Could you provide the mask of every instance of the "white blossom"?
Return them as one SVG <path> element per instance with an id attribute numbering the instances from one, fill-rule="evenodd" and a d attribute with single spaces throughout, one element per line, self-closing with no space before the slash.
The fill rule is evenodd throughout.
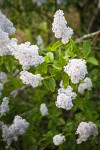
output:
<path id="1" fill-rule="evenodd" d="M 88 122 L 81 122 L 78 127 L 76 133 L 77 134 L 79 134 L 79 138 L 77 140 L 77 144 L 81 144 L 83 142 L 81 141 L 85 141 L 90 137 L 88 136 L 94 135 L 92 136 L 97 136 L 98 135 L 98 131 L 96 125 L 94 123 L 90 122 L 86 123 Z"/>
<path id="2" fill-rule="evenodd" d="M 58 94 L 62 94 L 63 93 L 67 96 L 69 96 L 73 101 L 77 96 L 77 95 L 74 91 L 73 93 L 73 88 L 70 86 L 69 86 L 66 88 L 62 87 L 58 89 Z"/>
<path id="3" fill-rule="evenodd" d="M 86 77 L 83 81 L 83 83 L 80 83 L 78 87 L 78 92 L 82 94 L 84 94 L 84 92 L 87 88 L 87 90 L 91 90 L 93 85 L 92 86 L 92 82 L 90 78 Z"/>
<path id="4" fill-rule="evenodd" d="M 69 37 L 70 39 L 73 33 L 73 30 L 70 28 L 65 25 L 67 25 L 67 21 L 65 19 L 64 14 L 62 10 L 58 10 L 58 12 L 57 10 L 54 16 L 54 20 L 52 24 L 52 30 L 55 34 L 56 39 L 57 38 L 61 38 L 62 43 L 65 44 L 69 42 Z"/>
<path id="5" fill-rule="evenodd" d="M 8 47 L 8 43 L 9 45 L 10 41 L 8 33 L 4 32 L 0 27 L 0 56 L 9 55 L 11 54 L 9 48 Z"/>
<path id="6" fill-rule="evenodd" d="M 5 115 L 9 110 L 9 104 L 8 106 L 9 102 L 9 98 L 5 97 L 4 99 L 3 97 L 3 101 L 0 106 L 0 113 L 1 115 Z"/>
<path id="7" fill-rule="evenodd" d="M 13 140 L 16 141 L 18 140 L 18 135 L 23 135 L 28 127 L 29 125 L 28 121 L 27 123 L 25 119 L 23 119 L 19 116 L 15 116 L 14 120 L 12 125 L 9 126 L 9 125 L 2 124 L 2 136 L 4 141 L 6 141 L 8 146 L 10 145 Z"/>
<path id="8" fill-rule="evenodd" d="M 5 72 L 0 72 L 0 82 L 5 82 L 7 80 L 7 76 Z"/>
<path id="9" fill-rule="evenodd" d="M 0 12 L 0 29 L 1 29 L 5 32 L 9 34 L 11 34 L 15 33 L 15 29 L 16 30 L 13 26 L 13 24 L 10 20 L 6 18 L 6 16 L 1 13 L 3 12 Z"/>
<path id="10" fill-rule="evenodd" d="M 66 73 L 70 76 L 71 80 L 72 83 L 77 84 L 79 81 L 84 79 L 86 74 L 88 73 L 87 70 L 86 61 L 83 59 L 71 59 L 71 61 L 70 59 L 68 63 L 64 68 L 65 73 Z"/>
<path id="11" fill-rule="evenodd" d="M 66 96 L 66 94 L 62 93 L 63 94 L 59 94 L 57 97 L 57 101 L 55 103 L 58 108 L 62 108 L 68 110 L 70 110 L 73 106 L 73 104 L 70 96 Z"/>
<path id="12" fill-rule="evenodd" d="M 46 0 L 31 0 L 36 3 L 37 3 L 38 6 L 40 6 L 46 2 Z"/>
<path id="13" fill-rule="evenodd" d="M 65 141 L 66 141 L 65 136 L 62 135 L 62 134 L 58 134 L 54 136 L 53 139 L 53 143 L 57 146 L 61 144 Z"/>
<path id="14" fill-rule="evenodd" d="M 34 88 L 40 85 L 43 78 L 42 78 L 40 74 L 34 75 L 31 73 L 27 71 L 22 71 L 20 74 L 20 78 L 24 84 L 30 85 Z"/>
<path id="15" fill-rule="evenodd" d="M 70 86 L 69 86 L 66 88 L 63 87 L 62 82 L 62 80 L 60 84 L 61 88 L 58 89 L 58 92 L 57 101 L 55 102 L 57 107 L 60 108 L 67 109 L 65 110 L 70 110 L 73 106 L 72 100 L 74 100 L 77 96 L 77 95 L 74 91 L 73 93 L 73 88 Z"/>
<path id="16" fill-rule="evenodd" d="M 16 59 L 18 59 L 20 64 L 22 65 L 23 69 L 28 70 L 31 66 L 35 66 L 35 67 L 44 62 L 44 58 L 41 56 L 39 56 L 38 51 L 38 46 L 36 45 L 31 45 L 30 42 L 23 43 L 18 45 L 17 42 L 17 40 L 15 39 L 13 39 L 13 42 L 8 46 L 10 50 Z"/>
<path id="17" fill-rule="evenodd" d="M 42 116 L 44 116 L 48 115 L 48 109 L 45 103 L 42 103 L 40 106 L 40 111 Z"/>

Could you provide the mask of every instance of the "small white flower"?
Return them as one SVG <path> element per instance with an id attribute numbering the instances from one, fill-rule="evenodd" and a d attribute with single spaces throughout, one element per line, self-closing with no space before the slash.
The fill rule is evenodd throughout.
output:
<path id="1" fill-rule="evenodd" d="M 0 56 L 9 55 L 11 54 L 9 48 L 7 47 L 10 42 L 10 41 L 8 33 L 4 32 L 0 27 Z"/>
<path id="2" fill-rule="evenodd" d="M 57 107 L 60 108 L 67 109 L 65 110 L 70 110 L 73 106 L 72 100 L 74 100 L 77 96 L 77 95 L 74 91 L 73 93 L 73 88 L 70 86 L 69 86 L 66 88 L 63 87 L 62 82 L 62 80 L 60 84 L 61 88 L 58 89 L 58 92 L 57 101 L 55 102 Z"/>
<path id="3" fill-rule="evenodd" d="M 55 135 L 53 138 L 53 143 L 57 146 L 61 144 L 65 141 L 66 141 L 65 136 L 61 135 L 63 134 L 57 134 L 59 135 Z"/>
<path id="4" fill-rule="evenodd" d="M 48 115 L 48 109 L 45 103 L 42 103 L 40 106 L 40 111 L 42 116 L 44 116 Z"/>
<path id="5" fill-rule="evenodd" d="M 70 59 L 68 63 L 64 68 L 64 72 L 68 74 L 70 76 L 72 83 L 77 84 L 79 81 L 84 79 L 86 74 L 88 73 L 87 70 L 86 61 L 82 59 L 71 59 L 71 61 Z"/>
<path id="6" fill-rule="evenodd" d="M 62 93 L 63 94 L 59 94 L 57 97 L 57 101 L 55 103 L 58 108 L 62 108 L 68 110 L 70 110 L 73 106 L 73 104 L 70 96 L 66 96 L 66 94 Z"/>
<path id="7" fill-rule="evenodd" d="M 57 10 L 54 16 L 54 20 L 52 24 L 52 30 L 55 34 L 56 39 L 57 38 L 61 38 L 63 44 L 65 44 L 69 42 L 69 37 L 70 39 L 73 33 L 73 30 L 70 28 L 65 25 L 67 25 L 67 21 L 65 19 L 64 14 L 62 10 L 58 10 L 58 12 Z"/>
<path id="8" fill-rule="evenodd" d="M 84 94 L 84 92 L 87 88 L 87 90 L 91 90 L 93 85 L 92 86 L 92 82 L 90 78 L 86 77 L 83 81 L 83 83 L 80 83 L 78 87 L 78 91 L 80 94 Z"/>
<path id="9" fill-rule="evenodd" d="M 9 102 L 9 98 L 5 97 L 4 99 L 3 97 L 3 101 L 0 106 L 0 113 L 1 115 L 5 115 L 9 110 L 9 105 L 8 107 Z"/>
<path id="10" fill-rule="evenodd" d="M 31 73 L 27 71 L 21 71 L 20 74 L 20 78 L 23 82 L 25 84 L 30 85 L 34 88 L 40 85 L 43 78 L 42 78 L 40 74 L 34 75 Z"/>
<path id="11" fill-rule="evenodd" d="M 90 135 L 97 136 L 98 135 L 98 131 L 96 125 L 94 123 L 90 122 L 89 123 L 85 122 L 81 122 L 78 127 L 76 133 L 77 134 L 79 134 L 79 138 L 77 140 L 77 144 L 81 144 L 83 142 L 81 141 L 86 141 L 89 137 Z"/>
<path id="12" fill-rule="evenodd" d="M 16 59 L 18 59 L 20 64 L 21 64 L 24 70 L 28 70 L 31 66 L 35 66 L 35 67 L 44 62 L 44 58 L 41 56 L 39 56 L 38 51 L 38 46 L 36 45 L 31 45 L 30 42 L 23 43 L 18 45 L 17 42 L 16 38 L 15 40 L 14 38 L 13 40 L 8 46 L 10 50 Z"/>
<path id="13" fill-rule="evenodd" d="M 5 32 L 9 34 L 11 34 L 15 33 L 16 29 L 13 27 L 13 23 L 8 19 L 7 19 L 5 15 L 4 16 L 0 10 L 0 29 L 1 29 Z"/>
<path id="14" fill-rule="evenodd" d="M 12 125 L 8 126 L 10 125 L 4 125 L 6 124 L 2 123 L 2 136 L 4 141 L 6 141 L 8 146 L 10 146 L 10 145 L 13 140 L 16 141 L 18 140 L 18 135 L 23 135 L 28 127 L 29 125 L 28 121 L 27 123 L 25 119 L 23 119 L 19 116 L 15 116 L 14 120 Z"/>
<path id="15" fill-rule="evenodd" d="M 7 80 L 7 76 L 5 72 L 0 72 L 0 82 L 5 82 Z"/>

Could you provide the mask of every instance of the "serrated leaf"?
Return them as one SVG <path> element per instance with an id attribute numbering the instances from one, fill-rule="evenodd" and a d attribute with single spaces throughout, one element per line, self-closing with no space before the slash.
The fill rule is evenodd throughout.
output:
<path id="1" fill-rule="evenodd" d="M 89 57 L 87 61 L 87 62 L 91 63 L 95 65 L 99 65 L 98 60 L 94 57 Z"/>
<path id="2" fill-rule="evenodd" d="M 51 48 L 51 51 L 54 51 L 63 44 L 62 43 L 61 41 L 57 41 Z"/>

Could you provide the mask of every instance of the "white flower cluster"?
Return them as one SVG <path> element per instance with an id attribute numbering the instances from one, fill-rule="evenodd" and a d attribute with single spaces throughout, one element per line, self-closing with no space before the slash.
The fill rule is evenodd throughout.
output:
<path id="1" fill-rule="evenodd" d="M 11 54 L 9 48 L 7 47 L 10 42 L 9 36 L 8 33 L 4 32 L 0 27 L 0 56 L 6 55 L 10 55 Z"/>
<path id="2" fill-rule="evenodd" d="M 19 45 L 17 44 L 17 40 L 15 39 L 13 39 L 13 41 L 10 45 L 9 43 L 9 48 L 12 53 L 12 56 L 13 54 L 15 58 L 18 59 L 20 64 L 22 65 L 23 69 L 27 70 L 31 67 L 29 66 L 35 66 L 35 67 L 44 62 L 44 58 L 41 56 L 39 56 L 38 51 L 38 46 L 36 45 L 31 45 L 30 42 L 23 43 Z"/>
<path id="3" fill-rule="evenodd" d="M 6 141 L 8 146 L 10 145 L 13 140 L 16 141 L 18 140 L 18 135 L 23 135 L 28 127 L 29 125 L 28 121 L 27 123 L 25 119 L 23 119 L 19 116 L 15 116 L 14 120 L 12 125 L 9 126 L 2 123 L 2 136 L 4 141 Z"/>
<path id="4" fill-rule="evenodd" d="M 7 76 L 5 72 L 0 72 L 0 82 L 5 82 L 7 80 Z"/>
<path id="5" fill-rule="evenodd" d="M 2 29 L 2 30 L 10 35 L 14 33 L 15 33 L 16 29 L 13 27 L 13 23 L 8 19 L 7 19 L 5 15 L 2 14 L 2 12 L 0 12 L 0 29 Z"/>
<path id="6" fill-rule="evenodd" d="M 7 55 L 11 55 L 11 53 L 8 47 L 8 45 L 10 42 L 9 35 L 14 33 L 15 32 L 15 28 L 13 27 L 13 23 L 8 19 L 7 19 L 5 15 L 4 16 L 0 10 L 0 56 Z"/>
<path id="7" fill-rule="evenodd" d="M 48 109 L 45 103 L 42 103 L 40 106 L 40 111 L 42 116 L 44 116 L 48 115 Z"/>
<path id="8" fill-rule="evenodd" d="M 87 88 L 87 90 L 91 90 L 93 85 L 92 86 L 92 82 L 90 78 L 86 77 L 83 81 L 85 82 L 79 84 L 78 88 L 78 92 L 81 94 L 84 94 L 84 92 Z"/>
<path id="9" fill-rule="evenodd" d="M 61 135 L 63 134 L 57 134 L 59 135 L 55 135 L 53 138 L 53 143 L 57 146 L 61 144 L 65 141 L 66 141 L 65 136 Z"/>
<path id="10" fill-rule="evenodd" d="M 37 3 L 38 6 L 40 6 L 46 2 L 46 0 L 31 0 L 36 3 Z"/>
<path id="11" fill-rule="evenodd" d="M 66 73 L 70 76 L 71 80 L 72 83 L 77 84 L 79 81 L 84 79 L 86 74 L 88 73 L 87 70 L 86 61 L 82 59 L 71 59 L 71 61 L 70 59 L 68 63 L 64 68 L 65 73 Z"/>
<path id="12" fill-rule="evenodd" d="M 58 12 L 57 10 L 54 16 L 54 20 L 52 24 L 52 30 L 55 34 L 56 39 L 57 38 L 61 38 L 62 43 L 65 44 L 69 42 L 69 37 L 70 39 L 73 33 L 73 30 L 70 28 L 65 25 L 67 25 L 67 21 L 65 19 L 64 14 L 62 10 L 58 10 Z"/>
<path id="13" fill-rule="evenodd" d="M 42 84 L 41 83 L 41 82 L 43 78 L 42 78 L 40 74 L 34 75 L 31 73 L 27 71 L 21 71 L 20 74 L 20 78 L 23 82 L 25 84 L 30 85 L 34 88 Z"/>
<path id="14" fill-rule="evenodd" d="M 79 134 L 79 138 L 77 140 L 77 144 L 81 144 L 83 142 L 81 141 L 86 141 L 89 137 L 90 135 L 97 136 L 98 135 L 98 131 L 96 125 L 94 123 L 90 122 L 86 123 L 88 122 L 81 122 L 78 127 L 76 133 L 77 134 Z"/>
<path id="15" fill-rule="evenodd" d="M 73 91 L 72 87 L 70 86 L 69 86 L 66 88 L 62 87 L 58 89 L 58 92 L 57 101 L 55 102 L 57 107 L 60 108 L 67 109 L 65 110 L 70 110 L 73 106 L 72 99 L 73 101 L 76 97 L 78 95 L 74 92 Z"/>
<path id="16" fill-rule="evenodd" d="M 0 115 L 5 115 L 9 110 L 9 105 L 8 107 L 9 102 L 9 98 L 5 97 L 4 99 L 3 97 L 3 101 L 0 106 Z"/>

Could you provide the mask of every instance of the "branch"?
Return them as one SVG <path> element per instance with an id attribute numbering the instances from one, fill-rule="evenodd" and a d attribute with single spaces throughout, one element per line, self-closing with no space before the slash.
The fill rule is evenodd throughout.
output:
<path id="1" fill-rule="evenodd" d="M 97 31 L 92 33 L 90 33 L 88 34 L 83 36 L 80 38 L 76 39 L 76 42 L 74 43 L 78 43 L 82 42 L 87 39 L 93 38 L 95 36 L 99 36 L 100 34 L 100 30 Z"/>

